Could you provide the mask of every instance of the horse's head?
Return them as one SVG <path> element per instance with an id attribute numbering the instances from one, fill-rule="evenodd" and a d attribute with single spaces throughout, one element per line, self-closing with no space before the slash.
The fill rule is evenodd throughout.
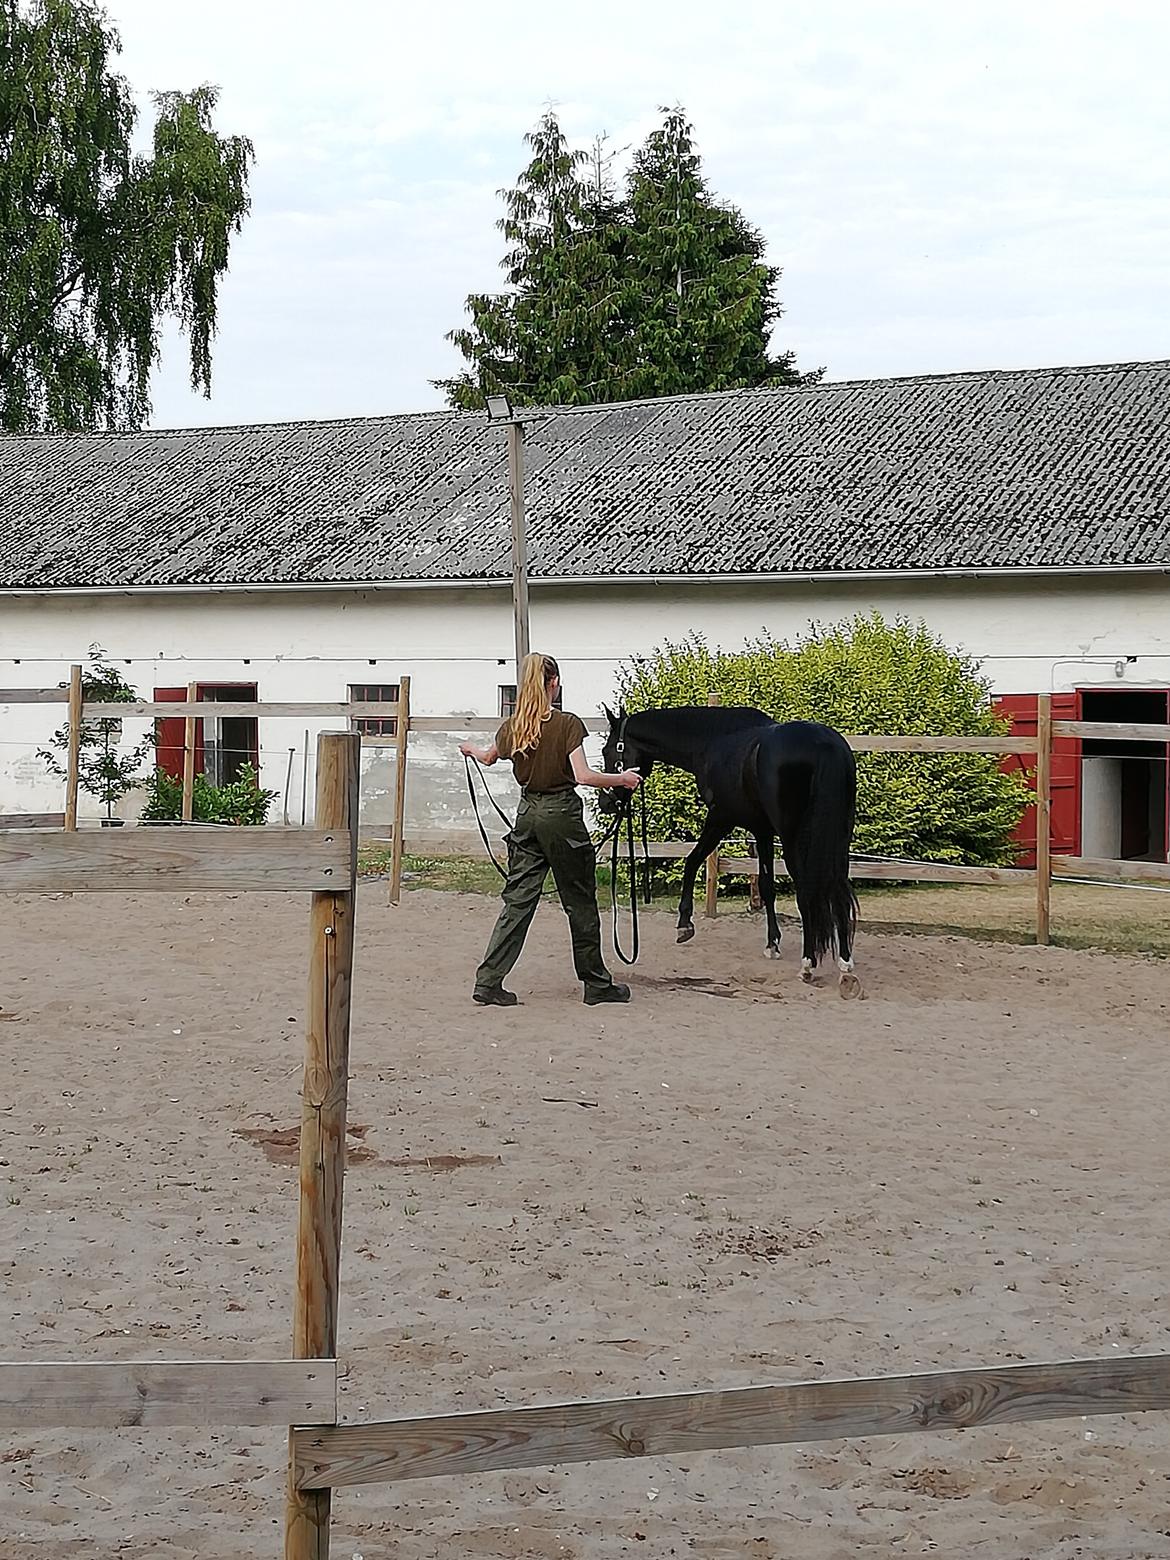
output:
<path id="1" fill-rule="evenodd" d="M 617 773 L 635 768 L 646 778 L 653 766 L 653 761 L 630 736 L 628 730 L 629 717 L 623 706 L 616 715 L 608 706 L 602 706 L 610 728 L 603 745 L 603 770 L 608 773 Z M 597 803 L 602 814 L 613 814 L 630 793 L 615 788 L 598 791 Z"/>

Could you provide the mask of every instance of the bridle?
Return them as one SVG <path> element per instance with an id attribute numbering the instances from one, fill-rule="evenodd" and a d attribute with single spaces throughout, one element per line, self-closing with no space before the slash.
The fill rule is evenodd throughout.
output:
<path id="1" fill-rule="evenodd" d="M 613 821 L 593 843 L 598 853 L 611 844 L 611 890 L 612 938 L 614 953 L 623 964 L 633 965 L 639 957 L 640 941 L 634 823 L 634 794 L 628 792 L 618 797 Z M 618 888 L 620 872 L 620 839 L 623 823 L 625 827 L 630 886 L 631 952 L 628 956 L 621 947 L 618 923 Z M 497 858 L 482 818 L 474 781 L 473 760 L 465 754 L 465 767 L 468 791 L 478 830 L 486 852 L 499 876 L 506 880 L 508 871 Z M 652 886 L 649 850 L 647 809 L 644 789 L 640 785 L 640 824 L 643 876 L 643 899 L 648 906 L 651 902 Z M 516 826 L 496 801 L 476 761 L 485 795 L 509 832 Z M 615 749 L 619 771 L 623 766 L 626 726 L 629 716 L 623 716 Z"/>

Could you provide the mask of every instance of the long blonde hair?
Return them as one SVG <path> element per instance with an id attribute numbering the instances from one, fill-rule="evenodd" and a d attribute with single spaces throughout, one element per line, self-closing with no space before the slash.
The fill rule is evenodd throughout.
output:
<path id="1" fill-rule="evenodd" d="M 515 752 L 525 752 L 537 745 L 543 724 L 551 710 L 549 691 L 553 679 L 559 676 L 559 666 L 552 657 L 533 652 L 524 659 L 515 710 L 511 720 L 512 747 Z"/>

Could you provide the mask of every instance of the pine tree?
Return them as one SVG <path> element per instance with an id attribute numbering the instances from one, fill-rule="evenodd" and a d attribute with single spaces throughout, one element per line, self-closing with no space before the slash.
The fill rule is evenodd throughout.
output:
<path id="1" fill-rule="evenodd" d="M 157 357 L 161 319 L 175 318 L 189 337 L 192 387 L 209 394 L 218 284 L 228 265 L 229 242 L 248 212 L 247 177 L 254 152 L 246 138 L 219 136 L 211 124 L 218 93 L 210 86 L 155 95 L 156 121 L 151 154 L 133 154 L 130 144 L 137 114 L 128 82 L 110 68 L 120 42 L 94 0 L 0 0 L 0 430 L 139 427 L 149 413 L 149 378 Z"/>
<path id="2" fill-rule="evenodd" d="M 681 110 L 663 110 L 664 122 L 636 153 L 628 183 L 631 264 L 643 304 L 636 322 L 634 355 L 638 364 L 637 395 L 650 396 L 757 386 L 769 382 L 791 384 L 806 378 L 796 370 L 793 353 L 769 356 L 770 331 L 782 313 L 776 292 L 780 271 L 765 263 L 765 241 L 737 208 L 715 200 L 704 179 L 690 124 Z"/>
<path id="3" fill-rule="evenodd" d="M 588 175 L 589 154 L 571 149 L 551 109 L 525 138 L 533 156 L 513 189 L 501 192 L 507 212 L 498 224 L 510 246 L 502 263 L 511 290 L 503 295 L 477 294 L 467 298 L 470 325 L 448 336 L 474 367 L 455 378 L 436 382 L 455 407 L 482 407 L 487 394 L 505 391 L 516 404 L 581 404 L 603 399 L 608 388 L 610 343 L 620 339 L 622 242 L 616 206 L 599 162 Z"/>
<path id="4" fill-rule="evenodd" d="M 792 353 L 770 356 L 768 339 L 781 311 L 776 292 L 780 271 L 764 262 L 764 240 L 735 207 L 716 201 L 704 181 L 690 126 L 681 110 L 664 111 L 664 123 L 635 155 L 625 194 L 618 196 L 603 136 L 595 141 L 591 153 L 573 152 L 551 110 L 526 140 L 534 156 L 513 190 L 502 192 L 507 212 L 499 225 L 512 246 L 502 261 L 511 290 L 501 295 L 474 295 L 466 301 L 471 324 L 448 335 L 471 366 L 456 378 L 436 382 L 454 407 L 482 407 L 487 393 L 506 392 L 515 404 L 587 404 L 693 391 L 815 381 L 821 373 L 799 374 Z"/>

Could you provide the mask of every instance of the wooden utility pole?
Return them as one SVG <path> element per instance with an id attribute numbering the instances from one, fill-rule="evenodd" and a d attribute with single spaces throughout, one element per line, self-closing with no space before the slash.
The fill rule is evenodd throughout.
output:
<path id="1" fill-rule="evenodd" d="M 517 690 L 520 686 L 523 662 L 530 650 L 529 621 L 528 572 L 524 484 L 524 424 L 514 417 L 508 424 L 508 452 L 512 547 L 512 588 Z"/>

